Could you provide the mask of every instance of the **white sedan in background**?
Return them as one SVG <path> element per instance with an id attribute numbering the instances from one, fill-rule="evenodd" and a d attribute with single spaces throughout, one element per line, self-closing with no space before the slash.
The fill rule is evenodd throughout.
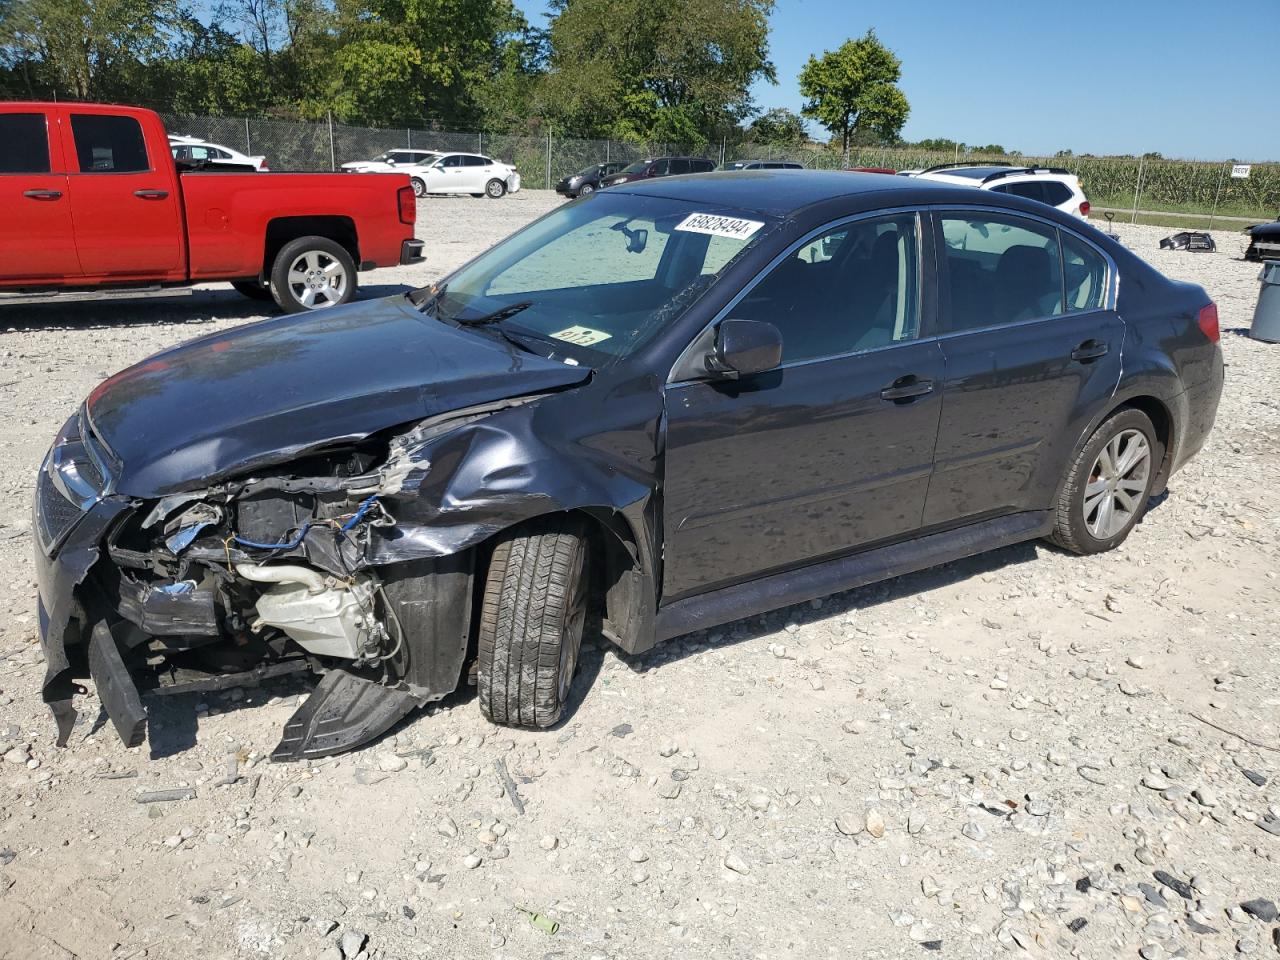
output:
<path id="1" fill-rule="evenodd" d="M 250 156 L 225 146 L 211 143 L 195 137 L 176 135 L 168 136 L 171 152 L 175 160 L 191 162 L 206 161 L 212 163 L 248 166 L 259 172 L 266 172 L 268 168 L 265 155 Z"/>
<path id="2" fill-rule="evenodd" d="M 409 171 L 415 194 L 468 194 L 475 197 L 487 196 L 496 199 L 519 190 L 521 183 L 520 176 L 515 167 L 483 155 L 462 153 L 448 153 L 440 156 L 428 165 Z"/>

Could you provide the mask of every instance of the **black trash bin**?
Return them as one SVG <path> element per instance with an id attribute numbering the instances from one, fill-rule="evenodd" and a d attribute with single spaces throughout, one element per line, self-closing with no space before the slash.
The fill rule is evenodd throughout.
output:
<path id="1" fill-rule="evenodd" d="M 1280 342 L 1280 262 L 1267 262 L 1263 267 L 1259 276 L 1261 287 L 1251 327 L 1250 335 L 1253 339 L 1273 343 Z"/>

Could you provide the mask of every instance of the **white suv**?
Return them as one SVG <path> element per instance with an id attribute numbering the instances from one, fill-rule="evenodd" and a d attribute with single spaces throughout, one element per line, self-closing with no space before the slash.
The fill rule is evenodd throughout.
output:
<path id="1" fill-rule="evenodd" d="M 1067 213 L 1087 219 L 1090 205 L 1082 190 L 1078 177 L 1061 168 L 998 166 L 961 163 L 936 166 L 914 175 L 919 178 L 972 187 L 1019 196 L 1047 204 Z"/>

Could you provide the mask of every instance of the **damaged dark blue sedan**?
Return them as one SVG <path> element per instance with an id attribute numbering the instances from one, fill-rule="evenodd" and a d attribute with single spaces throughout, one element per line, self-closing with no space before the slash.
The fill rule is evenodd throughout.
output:
<path id="1" fill-rule="evenodd" d="M 1044 537 L 1079 554 L 1119 545 L 1210 432 L 1224 378 L 1215 307 L 1201 287 L 1170 281 L 1087 223 L 1027 200 L 927 182 L 839 172 L 763 171 L 655 180 L 605 191 L 558 208 L 433 286 L 399 297 L 249 325 L 164 352 L 103 382 L 61 430 L 39 473 L 35 499 L 40 626 L 48 667 L 44 691 L 65 742 L 88 677 L 125 743 L 146 738 L 145 696 L 237 686 L 299 671 L 320 674 L 314 693 L 287 724 L 275 757 L 290 760 L 346 750 L 374 738 L 411 710 L 474 681 L 482 711 L 494 722 L 546 728 L 562 716 L 588 617 L 620 648 L 636 654 L 666 638 L 1027 539 Z"/>

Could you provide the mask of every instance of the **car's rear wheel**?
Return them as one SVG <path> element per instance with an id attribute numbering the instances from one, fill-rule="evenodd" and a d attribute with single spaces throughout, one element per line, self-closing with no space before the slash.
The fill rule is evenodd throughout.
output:
<path id="1" fill-rule="evenodd" d="M 589 183 L 581 185 L 577 196 L 584 196 L 593 193 L 595 189 L 593 185 Z"/>
<path id="2" fill-rule="evenodd" d="M 516 726 L 545 728 L 557 722 L 564 711 L 578 659 L 586 617 L 588 596 L 587 539 L 581 520 L 564 514 L 529 521 L 502 535 L 492 551 L 479 623 L 477 685 L 482 713 L 492 722 Z"/>
<path id="3" fill-rule="evenodd" d="M 425 182 L 419 178 L 413 177 L 410 182 L 410 184 L 413 190 L 415 197 L 422 198 L 426 193 Z"/>
<path id="4" fill-rule="evenodd" d="M 273 296 L 269 286 L 258 280 L 245 280 L 241 281 L 232 281 L 232 285 L 235 290 L 247 298 L 259 301 L 271 301 Z"/>
<path id="5" fill-rule="evenodd" d="M 1164 457 L 1163 447 L 1149 418 L 1138 409 L 1126 408 L 1114 414 L 1101 424 L 1078 452 L 1068 471 L 1058 495 L 1056 527 L 1050 538 L 1060 546 L 1080 554 L 1100 553 L 1115 547 L 1124 541 L 1145 512 L 1157 473 Z"/>
<path id="6" fill-rule="evenodd" d="M 299 238 L 285 245 L 276 256 L 271 274 L 271 292 L 279 306 L 287 313 L 295 313 L 341 305 L 351 300 L 357 289 L 356 268 L 350 253 L 338 243 L 325 237 L 311 236 Z"/>
<path id="7" fill-rule="evenodd" d="M 490 199 L 497 199 L 503 197 L 507 191 L 506 183 L 499 179 L 495 178 L 488 181 L 485 192 Z"/>

